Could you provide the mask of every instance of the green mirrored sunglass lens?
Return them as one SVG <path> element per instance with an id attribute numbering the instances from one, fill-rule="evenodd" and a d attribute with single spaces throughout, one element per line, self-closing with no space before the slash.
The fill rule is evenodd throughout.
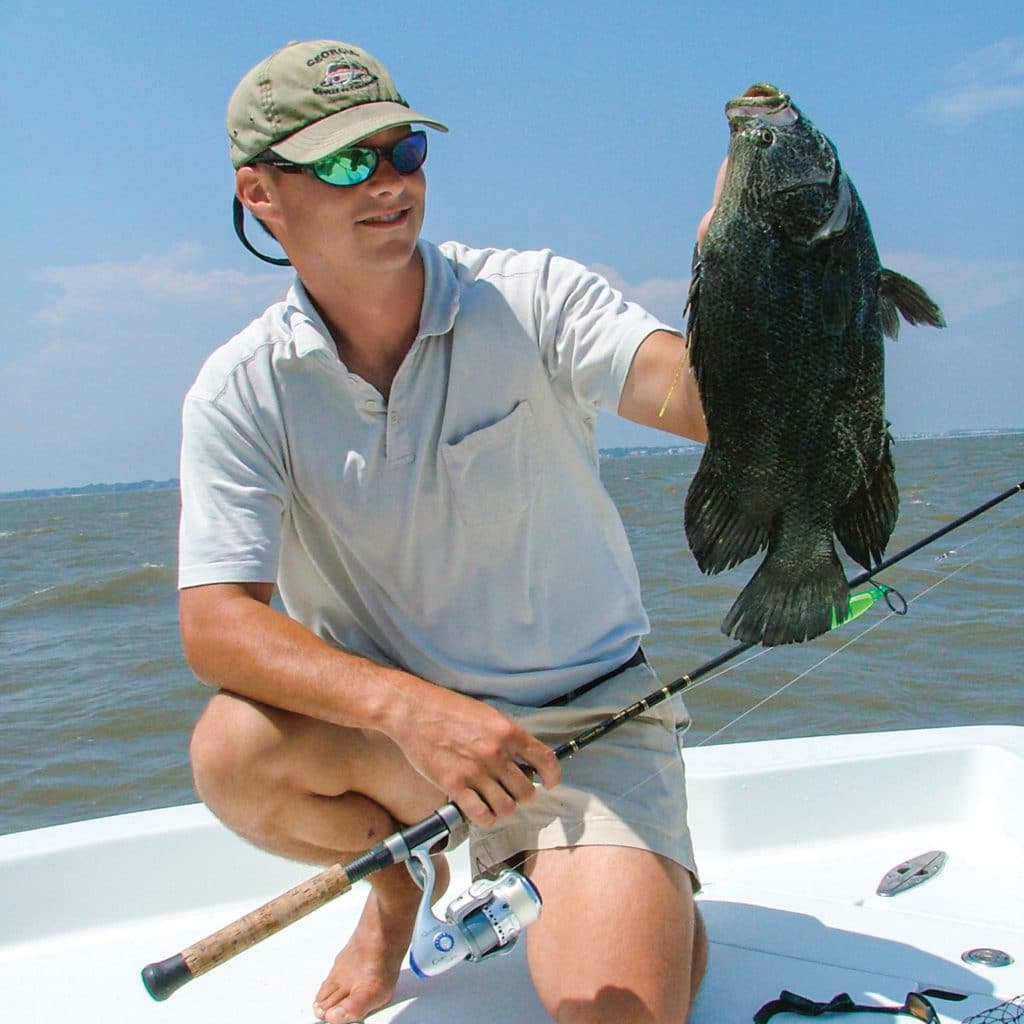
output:
<path id="1" fill-rule="evenodd" d="M 339 151 L 324 158 L 313 165 L 315 174 L 324 181 L 334 184 L 357 184 L 367 179 L 375 168 L 377 161 L 376 153 L 370 149 L 353 148 Z"/>
<path id="2" fill-rule="evenodd" d="M 378 150 L 368 147 L 349 147 L 335 152 L 313 163 L 312 168 L 315 175 L 324 182 L 338 186 L 356 185 L 369 179 L 377 167 L 380 157 Z M 399 141 L 388 151 L 384 150 L 384 158 L 389 160 L 400 174 L 410 174 L 418 170 L 426 158 L 427 144 L 425 133 L 420 131 L 412 133 Z"/>

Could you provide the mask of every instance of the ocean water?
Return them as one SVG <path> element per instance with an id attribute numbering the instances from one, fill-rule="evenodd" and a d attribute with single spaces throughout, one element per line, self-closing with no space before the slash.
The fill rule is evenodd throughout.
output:
<path id="1" fill-rule="evenodd" d="M 187 760 L 188 733 L 210 692 L 193 678 L 179 650 L 175 586 L 177 491 L 156 490 L 0 501 L 0 833 L 194 800 Z M 1024 495 L 1017 495 L 882 574 L 909 604 L 905 617 L 877 604 L 859 619 L 808 644 L 748 652 L 685 694 L 694 721 L 686 744 L 739 742 L 779 737 L 981 723 L 1024 724 Z M 686 548 L 682 525 L 682 502 L 701 453 L 696 450 L 604 459 L 601 472 L 622 513 L 637 559 L 653 630 L 644 647 L 665 682 L 692 671 L 734 643 L 719 632 L 719 623 L 756 564 L 754 560 L 718 577 L 702 577 Z M 1024 479 L 1024 433 L 900 440 L 895 448 L 902 514 L 887 554 L 897 552 Z"/>

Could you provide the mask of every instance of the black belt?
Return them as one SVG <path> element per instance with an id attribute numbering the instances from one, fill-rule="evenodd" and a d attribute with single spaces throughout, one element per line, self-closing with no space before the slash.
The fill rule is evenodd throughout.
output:
<path id="1" fill-rule="evenodd" d="M 642 647 L 637 649 L 633 656 L 618 667 L 587 683 L 547 702 L 540 706 L 545 707 L 566 706 L 591 690 L 631 668 L 647 663 Z"/>

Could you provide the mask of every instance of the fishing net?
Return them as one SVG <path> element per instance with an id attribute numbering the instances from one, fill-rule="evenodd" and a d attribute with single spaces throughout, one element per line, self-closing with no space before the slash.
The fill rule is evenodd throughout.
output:
<path id="1" fill-rule="evenodd" d="M 961 1024 L 1019 1024 L 1024 1021 L 1024 994 L 983 1011 L 965 1019 Z"/>

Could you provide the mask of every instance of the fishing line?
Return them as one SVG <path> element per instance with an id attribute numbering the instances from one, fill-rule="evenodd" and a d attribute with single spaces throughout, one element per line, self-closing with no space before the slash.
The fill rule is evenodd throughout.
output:
<path id="1" fill-rule="evenodd" d="M 885 622 L 897 613 L 891 612 L 882 619 L 863 629 L 861 633 L 851 639 L 787 682 L 770 694 L 766 696 L 726 724 L 708 735 L 694 746 L 699 747 L 703 746 L 724 733 L 744 719 L 772 701 L 798 682 L 805 678 L 832 658 L 841 653 L 858 641 L 865 635 Z"/>
<path id="2" fill-rule="evenodd" d="M 693 748 L 701 747 L 715 739 L 807 677 L 836 656 L 842 653 L 894 617 L 907 614 L 909 607 L 989 554 L 996 547 L 994 543 L 974 553 L 971 559 L 945 572 L 933 566 L 921 566 L 922 571 L 941 573 L 940 578 L 908 599 L 896 590 L 890 589 L 885 598 L 890 611 L 881 618 L 867 626 L 851 638 L 725 724 L 696 743 Z M 776 649 L 761 647 L 739 661 L 726 666 L 713 674 L 692 684 L 688 689 L 690 693 Z M 960 553 L 999 530 L 1008 528 L 1024 517 L 1024 513 L 1019 513 L 1000 523 L 996 523 L 967 540 L 954 552 L 948 552 L 936 557 L 936 562 L 954 553 Z M 671 768 L 674 762 L 670 759 L 663 767 L 653 772 L 645 779 L 612 798 L 612 804 L 621 801 Z M 893 605 L 889 599 L 894 595 L 903 605 Z"/>
<path id="3" fill-rule="evenodd" d="M 935 556 L 934 562 L 938 563 L 960 554 L 969 547 L 984 539 L 991 534 L 999 530 L 1005 529 L 1024 518 L 1024 513 L 1017 513 L 1001 523 L 997 522 L 967 540 L 959 547 L 950 549 Z M 940 570 L 927 566 L 922 566 L 922 571 L 936 572 Z M 988 554 L 990 548 L 986 548 L 982 554 Z M 976 562 L 978 556 L 974 556 Z"/>
<path id="4" fill-rule="evenodd" d="M 877 621 L 866 627 L 839 647 L 827 654 L 816 663 L 758 702 L 728 723 L 701 740 L 696 746 L 702 746 L 717 737 L 826 663 L 896 615 L 906 614 L 910 606 L 964 570 L 971 567 L 982 557 L 988 555 L 995 545 L 991 544 L 984 549 L 976 552 L 970 560 L 942 574 L 939 579 L 907 600 L 901 597 L 905 606 L 901 609 L 894 608 L 891 604 L 889 613 Z M 997 523 L 966 541 L 955 552 L 960 552 L 998 530 L 1005 529 L 1024 517 L 1024 513 L 1019 513 L 1001 523 Z M 723 674 L 727 669 L 694 685 L 691 691 Z M 922 566 L 921 570 L 938 574 L 941 570 L 931 566 Z M 947 552 L 935 560 L 947 557 L 954 552 Z M 758 653 L 766 653 L 776 648 L 767 648 Z M 752 659 L 746 659 L 741 665 Z"/>

